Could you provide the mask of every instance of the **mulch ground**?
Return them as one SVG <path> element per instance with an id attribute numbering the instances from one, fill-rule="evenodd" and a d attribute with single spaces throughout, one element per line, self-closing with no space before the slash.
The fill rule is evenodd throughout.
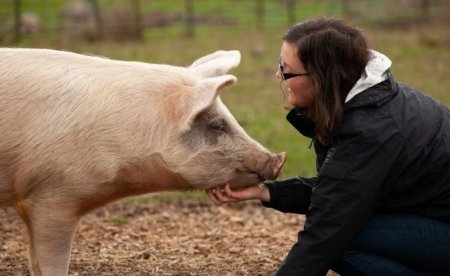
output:
<path id="1" fill-rule="evenodd" d="M 84 216 L 79 224 L 74 238 L 69 275 L 249 275 L 274 275 L 280 263 L 296 240 L 298 230 L 303 226 L 304 216 L 280 213 L 274 210 L 264 208 L 257 202 L 238 203 L 224 206 L 214 206 L 205 198 L 197 196 L 188 196 L 183 199 L 168 199 L 161 195 L 154 195 L 149 197 L 115 202 Z M 29 275 L 27 265 L 27 237 L 25 227 L 13 209 L 0 209 L 0 275 Z"/>

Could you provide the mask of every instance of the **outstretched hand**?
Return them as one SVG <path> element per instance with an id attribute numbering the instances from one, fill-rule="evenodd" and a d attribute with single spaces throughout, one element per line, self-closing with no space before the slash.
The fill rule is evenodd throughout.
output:
<path id="1" fill-rule="evenodd" d="M 237 190 L 231 190 L 230 184 L 226 183 L 223 189 L 220 187 L 213 188 L 206 190 L 207 195 L 214 204 L 219 205 L 225 203 L 235 202 L 255 199 L 265 201 L 270 201 L 270 196 L 268 188 L 266 186 L 262 185 L 251 186 L 246 188 L 242 188 Z"/>

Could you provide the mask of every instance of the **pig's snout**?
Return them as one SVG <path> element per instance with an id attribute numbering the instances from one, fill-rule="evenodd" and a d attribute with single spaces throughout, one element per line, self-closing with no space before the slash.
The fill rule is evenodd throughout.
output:
<path id="1" fill-rule="evenodd" d="M 260 181 L 269 180 L 273 180 L 277 178 L 285 162 L 286 158 L 286 153 L 282 152 L 277 154 L 267 153 L 262 156 L 257 157 L 248 159 L 244 162 L 244 166 L 251 171 L 257 174 Z"/>
<path id="2" fill-rule="evenodd" d="M 281 169 L 285 163 L 286 159 L 286 152 L 282 152 L 275 155 L 275 165 L 272 174 L 272 178 L 268 178 L 271 180 L 273 180 L 277 178 L 281 170 Z"/>
<path id="3" fill-rule="evenodd" d="M 274 154 L 270 154 L 270 159 L 269 157 L 267 162 L 266 160 L 266 164 L 263 168 L 262 173 L 258 174 L 265 180 L 273 180 L 277 178 L 285 162 L 286 158 L 286 154 L 287 153 L 283 152 L 282 153 Z"/>
<path id="4" fill-rule="evenodd" d="M 258 184 L 266 180 L 273 180 L 277 178 L 286 159 L 286 153 L 273 154 L 268 152 L 264 152 L 256 156 L 255 155 L 244 158 L 244 166 L 243 170 L 237 170 L 238 174 L 231 180 L 228 181 L 232 187 L 246 187 Z"/>

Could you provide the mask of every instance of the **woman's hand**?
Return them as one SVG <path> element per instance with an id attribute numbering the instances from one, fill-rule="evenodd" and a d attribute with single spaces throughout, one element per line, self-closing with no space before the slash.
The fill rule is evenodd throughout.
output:
<path id="1" fill-rule="evenodd" d="M 222 188 L 218 187 L 206 190 L 207 195 L 214 204 L 218 205 L 226 203 L 249 200 L 255 199 L 268 202 L 270 199 L 270 194 L 268 188 L 264 185 L 258 185 L 240 189 L 233 191 L 230 187 L 229 183 L 226 183 L 222 191 Z"/>

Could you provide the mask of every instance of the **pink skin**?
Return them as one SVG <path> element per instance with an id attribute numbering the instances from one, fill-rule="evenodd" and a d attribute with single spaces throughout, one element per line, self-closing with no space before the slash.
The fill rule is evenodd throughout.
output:
<path id="1" fill-rule="evenodd" d="M 284 81 L 288 94 L 288 101 L 290 105 L 305 108 L 309 107 L 312 103 L 314 91 L 311 81 L 310 76 L 298 76 Z M 297 54 L 296 46 L 283 41 L 280 57 L 282 62 L 284 73 L 305 73 L 306 71 Z M 278 79 L 281 79 L 281 72 L 277 71 L 275 75 Z"/>
<path id="2" fill-rule="evenodd" d="M 270 201 L 270 195 L 267 187 L 263 185 L 258 185 L 252 186 L 245 188 L 232 191 L 229 183 L 226 183 L 223 189 L 218 187 L 206 190 L 207 195 L 214 204 L 219 205 L 226 203 L 241 201 L 254 199 L 258 199 L 264 201 Z"/>
<path id="3" fill-rule="evenodd" d="M 206 193 L 212 202 L 217 205 L 227 203 L 254 199 L 268 202 L 270 199 L 270 194 L 268 188 L 263 185 L 256 185 L 245 188 L 232 190 L 229 183 L 227 183 L 222 187 L 218 187 L 206 190 Z M 298 76 L 284 81 L 288 94 L 288 101 L 290 105 L 303 108 L 308 108 L 312 104 L 314 91 L 310 77 L 307 75 L 305 76 Z M 285 73 L 305 73 L 306 71 L 297 54 L 296 46 L 286 42 L 283 42 L 280 56 L 284 72 Z M 281 72 L 277 71 L 275 75 L 277 79 L 281 79 Z"/>

